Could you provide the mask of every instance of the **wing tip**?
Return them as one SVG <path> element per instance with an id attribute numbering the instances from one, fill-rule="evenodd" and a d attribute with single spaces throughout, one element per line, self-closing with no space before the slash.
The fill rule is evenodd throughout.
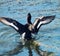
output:
<path id="1" fill-rule="evenodd" d="M 55 19 L 56 15 L 52 15 L 51 17 L 51 21 L 53 21 Z"/>
<path id="2" fill-rule="evenodd" d="M 57 15 L 50 15 L 52 16 L 47 16 L 43 18 L 49 19 L 48 18 L 52 20 L 54 20 L 56 16 Z"/>
<path id="3" fill-rule="evenodd" d="M 51 15 L 52 19 L 55 19 L 56 15 L 52 15 L 52 17 Z"/>

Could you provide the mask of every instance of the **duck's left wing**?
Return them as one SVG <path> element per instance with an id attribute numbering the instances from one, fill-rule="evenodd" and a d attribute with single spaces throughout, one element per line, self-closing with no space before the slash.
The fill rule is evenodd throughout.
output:
<path id="1" fill-rule="evenodd" d="M 23 27 L 25 26 L 23 25 L 17 21 L 13 19 L 5 17 L 0 17 L 0 22 L 1 22 L 7 25 L 12 27 L 16 30 L 18 31 L 19 29 L 22 30 L 22 26 Z M 21 32 L 22 31 L 20 31 L 20 32 Z"/>

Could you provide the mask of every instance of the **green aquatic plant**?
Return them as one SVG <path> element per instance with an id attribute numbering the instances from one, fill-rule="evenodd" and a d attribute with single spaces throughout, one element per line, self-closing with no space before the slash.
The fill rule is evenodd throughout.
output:
<path id="1" fill-rule="evenodd" d="M 2 55 L 10 56 L 15 55 L 19 53 L 23 52 L 23 48 L 27 48 L 28 50 L 29 55 L 27 56 L 33 56 L 32 50 L 33 50 L 40 56 L 54 56 L 54 53 L 53 52 L 49 52 L 41 50 L 40 47 L 41 46 L 39 42 L 33 39 L 31 40 L 27 41 L 26 40 L 24 45 L 23 46 L 21 42 L 19 42 L 19 43 L 16 47 L 16 48 L 3 54 Z"/>

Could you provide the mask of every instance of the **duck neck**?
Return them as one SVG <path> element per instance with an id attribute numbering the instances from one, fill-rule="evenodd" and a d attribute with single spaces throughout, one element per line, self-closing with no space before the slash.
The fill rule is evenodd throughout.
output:
<path id="1" fill-rule="evenodd" d="M 31 21 L 31 15 L 32 14 L 28 13 L 27 18 L 27 22 L 28 24 L 32 24 Z"/>
<path id="2" fill-rule="evenodd" d="M 28 24 L 32 24 L 30 19 L 29 21 L 28 19 Z"/>

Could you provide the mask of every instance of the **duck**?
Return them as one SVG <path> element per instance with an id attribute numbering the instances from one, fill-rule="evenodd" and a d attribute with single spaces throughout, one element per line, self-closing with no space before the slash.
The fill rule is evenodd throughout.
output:
<path id="1" fill-rule="evenodd" d="M 31 20 L 31 16 L 32 17 L 30 13 L 28 13 L 27 16 L 27 23 L 24 25 L 17 21 L 11 18 L 5 17 L 0 17 L 0 22 L 4 24 L 12 27 L 21 35 L 22 35 L 22 38 L 27 40 L 31 40 L 32 38 L 32 34 L 37 34 L 41 26 L 47 24 L 51 22 L 55 19 L 55 15 L 49 16 L 43 16 L 36 18 L 34 22 L 32 24 Z"/>

